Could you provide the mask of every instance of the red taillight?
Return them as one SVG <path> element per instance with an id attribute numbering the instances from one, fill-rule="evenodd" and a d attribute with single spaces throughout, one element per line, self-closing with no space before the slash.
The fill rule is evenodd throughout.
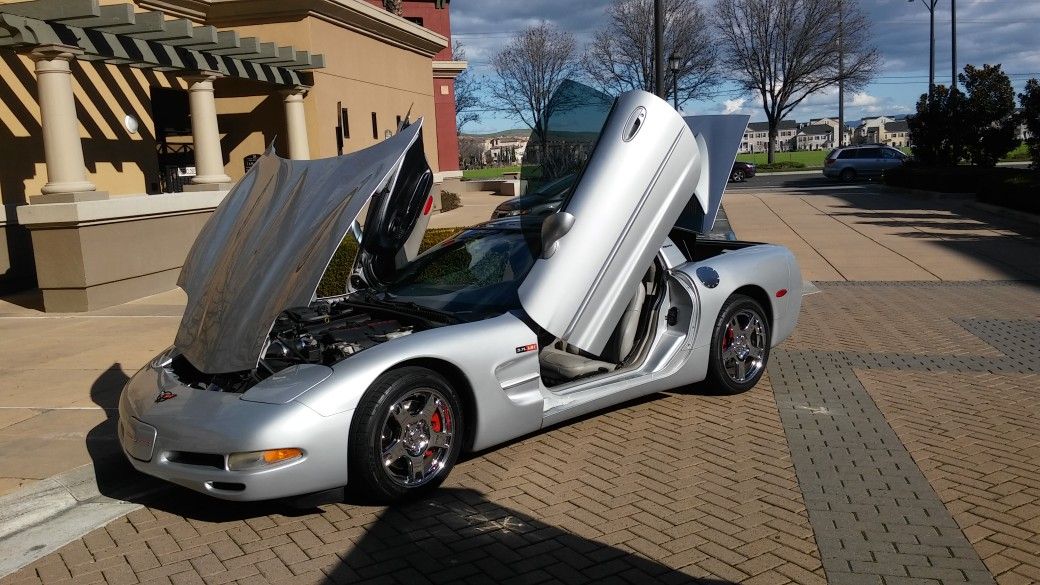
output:
<path id="1" fill-rule="evenodd" d="M 825 159 L 825 166 L 827 166 L 832 164 L 837 160 L 835 159 Z"/>
<path id="2" fill-rule="evenodd" d="M 432 209 L 433 203 L 433 196 L 431 195 L 427 199 L 423 209 L 423 215 L 428 215 Z"/>

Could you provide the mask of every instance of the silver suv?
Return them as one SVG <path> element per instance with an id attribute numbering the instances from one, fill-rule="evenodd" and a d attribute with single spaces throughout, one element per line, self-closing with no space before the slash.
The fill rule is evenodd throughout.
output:
<path id="1" fill-rule="evenodd" d="M 895 148 L 883 145 L 862 145 L 834 149 L 827 156 L 824 163 L 823 174 L 827 177 L 844 181 L 852 181 L 860 177 L 880 176 L 884 171 L 901 166 L 908 159 L 907 155 Z"/>

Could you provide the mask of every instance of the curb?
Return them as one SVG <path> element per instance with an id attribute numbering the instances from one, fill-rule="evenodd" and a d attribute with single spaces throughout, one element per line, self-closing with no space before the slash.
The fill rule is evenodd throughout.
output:
<path id="1" fill-rule="evenodd" d="M 90 532 L 144 506 L 139 504 L 118 500 L 101 495 L 96 482 L 94 464 L 87 464 L 43 480 L 20 490 L 0 497 L 0 550 L 6 551 L 0 556 L 0 579 L 78 539 Z M 147 488 L 142 493 L 129 495 L 135 497 L 154 490 Z"/>

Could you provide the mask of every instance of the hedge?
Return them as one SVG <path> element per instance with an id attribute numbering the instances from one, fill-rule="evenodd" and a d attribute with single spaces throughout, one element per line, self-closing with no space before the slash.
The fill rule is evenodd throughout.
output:
<path id="1" fill-rule="evenodd" d="M 884 178 L 886 184 L 899 187 L 949 193 L 974 193 L 979 201 L 1010 208 L 1040 214 L 1040 172 L 1026 169 L 1001 167 L 987 168 L 972 166 L 940 167 L 930 167 L 909 164 L 886 172 Z"/>
<path id="2" fill-rule="evenodd" d="M 807 166 L 804 163 L 796 161 L 779 161 L 772 163 L 764 163 L 757 166 L 757 170 L 762 171 L 778 171 L 803 169 Z"/>

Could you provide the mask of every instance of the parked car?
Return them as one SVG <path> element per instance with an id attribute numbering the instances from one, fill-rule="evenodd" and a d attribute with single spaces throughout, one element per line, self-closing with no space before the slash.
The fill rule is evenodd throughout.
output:
<path id="1" fill-rule="evenodd" d="M 617 98 L 595 148 L 560 207 L 553 212 L 498 219 L 463 231 L 418 256 L 414 251 L 428 220 L 432 174 L 424 154 L 420 121 L 376 145 L 344 157 L 306 161 L 265 154 L 221 203 L 194 243 L 178 281 L 189 297 L 174 343 L 132 377 L 119 397 L 119 442 L 133 466 L 143 472 L 225 500 L 260 500 L 356 486 L 380 500 L 391 501 L 432 490 L 445 479 L 463 450 L 481 450 L 558 423 L 644 395 L 705 380 L 714 391 L 736 393 L 753 388 L 765 371 L 771 348 L 792 333 L 800 311 L 802 279 L 793 254 L 778 245 L 702 239 L 714 223 L 746 116 L 708 121 L 698 136 L 668 103 L 646 92 L 630 91 Z M 345 235 L 353 230 L 360 244 L 354 272 L 343 295 L 315 299 L 318 282 Z M 368 203 L 363 231 L 355 218 Z"/>
<path id="2" fill-rule="evenodd" d="M 730 181 L 735 182 L 744 182 L 746 179 L 754 177 L 756 173 L 756 166 L 751 163 L 740 161 L 735 161 L 730 176 Z"/>
<path id="3" fill-rule="evenodd" d="M 555 211 L 561 204 L 573 185 L 577 174 L 571 173 L 546 183 L 532 192 L 512 198 L 498 205 L 492 213 L 491 219 L 530 214 L 538 214 Z"/>
<path id="4" fill-rule="evenodd" d="M 826 157 L 824 163 L 823 174 L 827 177 L 848 182 L 864 177 L 873 177 L 882 175 L 885 171 L 903 165 L 908 158 L 906 154 L 895 148 L 883 145 L 860 145 L 833 149 Z"/>

